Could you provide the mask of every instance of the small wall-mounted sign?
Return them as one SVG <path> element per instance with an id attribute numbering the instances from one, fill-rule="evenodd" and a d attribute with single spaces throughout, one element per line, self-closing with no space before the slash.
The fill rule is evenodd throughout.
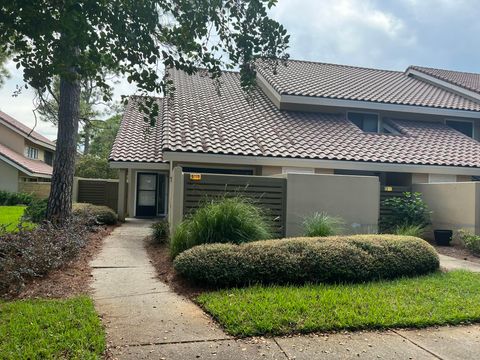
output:
<path id="1" fill-rule="evenodd" d="M 384 189 L 384 191 L 388 192 L 392 192 L 393 191 L 393 187 L 389 186 L 385 186 Z"/>
<path id="2" fill-rule="evenodd" d="M 198 173 L 191 173 L 190 176 L 190 180 L 195 181 L 200 181 L 202 177 L 202 175 Z"/>

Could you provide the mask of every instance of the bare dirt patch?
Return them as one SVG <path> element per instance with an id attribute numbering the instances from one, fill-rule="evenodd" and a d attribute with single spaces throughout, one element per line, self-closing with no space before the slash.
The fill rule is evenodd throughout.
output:
<path id="1" fill-rule="evenodd" d="M 200 294 L 206 291 L 213 290 L 207 287 L 193 284 L 188 282 L 188 281 L 177 274 L 173 266 L 173 262 L 170 256 L 168 244 L 161 244 L 157 243 L 150 237 L 145 240 L 145 246 L 151 262 L 156 269 L 158 278 L 163 282 L 167 284 L 177 293 L 193 300 L 195 298 Z"/>
<path id="2" fill-rule="evenodd" d="M 90 282 L 92 281 L 91 270 L 89 263 L 97 253 L 101 250 L 104 238 L 111 233 L 116 226 L 103 226 L 98 228 L 90 234 L 87 244 L 81 251 L 78 257 L 67 263 L 63 266 L 50 272 L 45 276 L 31 280 L 20 293 L 15 298 L 23 299 L 32 298 L 67 298 L 83 294 L 88 294 L 90 291 Z"/>
<path id="3" fill-rule="evenodd" d="M 440 246 L 433 244 L 432 244 L 439 254 L 440 254 L 453 257 L 459 259 L 473 262 L 478 263 L 480 263 L 480 257 L 478 257 L 472 254 L 466 249 L 465 248 L 458 245 L 446 246 Z"/>

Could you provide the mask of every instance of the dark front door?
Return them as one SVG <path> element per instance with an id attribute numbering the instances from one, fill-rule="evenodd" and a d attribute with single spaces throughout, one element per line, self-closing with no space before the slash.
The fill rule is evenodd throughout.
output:
<path id="1" fill-rule="evenodd" d="M 157 194 L 158 190 L 158 182 L 157 178 L 158 174 L 154 173 L 138 173 L 137 178 L 137 195 L 136 216 L 143 217 L 155 217 L 156 215 Z"/>

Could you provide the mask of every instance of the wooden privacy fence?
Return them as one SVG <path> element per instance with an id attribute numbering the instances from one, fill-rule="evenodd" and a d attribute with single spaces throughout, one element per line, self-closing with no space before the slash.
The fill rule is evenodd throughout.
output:
<path id="1" fill-rule="evenodd" d="M 185 173 L 184 178 L 184 184 L 183 211 L 184 215 L 190 214 L 196 209 L 205 201 L 211 199 L 217 199 L 223 196 L 235 196 L 239 195 L 247 197 L 251 199 L 259 206 L 265 210 L 269 221 L 277 237 L 285 237 L 286 213 L 286 178 L 279 178 L 236 175 L 198 174 Z"/>
<path id="2" fill-rule="evenodd" d="M 119 180 L 114 180 L 92 179 L 78 178 L 77 192 L 75 200 L 82 203 L 90 203 L 96 205 L 102 205 L 107 206 L 116 211 L 118 211 L 118 192 Z"/>

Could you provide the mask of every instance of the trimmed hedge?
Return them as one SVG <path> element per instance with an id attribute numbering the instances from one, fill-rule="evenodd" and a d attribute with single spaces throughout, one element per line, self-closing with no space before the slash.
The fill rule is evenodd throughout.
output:
<path id="1" fill-rule="evenodd" d="M 72 211 L 73 215 L 78 216 L 86 216 L 92 218 L 98 224 L 115 225 L 118 221 L 118 217 L 114 210 L 106 206 L 94 205 L 87 203 L 74 203 L 72 207 Z"/>
<path id="2" fill-rule="evenodd" d="M 175 258 L 174 267 L 182 275 L 190 280 L 219 287 L 248 285 L 254 283 L 298 284 L 310 282 L 359 282 L 425 274 L 439 269 L 439 258 L 433 247 L 423 240 L 414 237 L 390 235 L 357 235 L 316 238 L 295 238 L 279 240 L 269 240 L 237 245 L 231 244 L 212 244 L 197 246 L 182 253 Z"/>

